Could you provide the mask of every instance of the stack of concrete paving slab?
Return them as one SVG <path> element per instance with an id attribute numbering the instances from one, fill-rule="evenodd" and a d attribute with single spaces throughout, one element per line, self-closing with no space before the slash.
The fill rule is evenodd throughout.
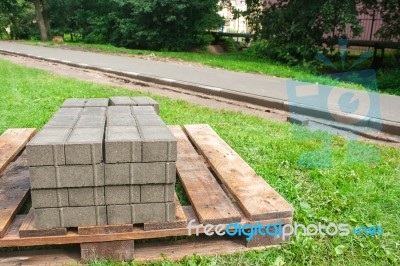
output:
<path id="1" fill-rule="evenodd" d="M 109 99 L 68 99 L 38 134 L 27 144 L 28 163 L 30 167 L 32 206 L 34 210 L 35 225 L 39 228 L 68 227 L 114 224 L 128 224 L 173 221 L 175 217 L 174 191 L 176 172 L 177 141 L 157 113 L 152 105 L 140 106 L 136 105 L 116 106 L 109 106 Z"/>

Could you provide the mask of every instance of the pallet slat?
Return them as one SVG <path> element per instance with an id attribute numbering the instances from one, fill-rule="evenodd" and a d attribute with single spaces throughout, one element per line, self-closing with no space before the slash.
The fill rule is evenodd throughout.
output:
<path id="1" fill-rule="evenodd" d="M 67 232 L 67 228 L 60 228 L 40 229 L 36 228 L 36 227 L 34 223 L 34 210 L 32 209 L 31 208 L 25 219 L 21 225 L 19 229 L 19 235 L 21 238 L 26 237 L 41 237 L 48 236 L 65 235 Z"/>
<path id="2" fill-rule="evenodd" d="M 184 128 L 193 142 L 206 159 L 221 181 L 236 200 L 244 212 L 252 221 L 270 219 L 290 217 L 293 215 L 293 207 L 269 185 L 266 181 L 256 174 L 254 170 L 223 140 L 218 135 L 209 125 L 186 125 Z"/>
<path id="3" fill-rule="evenodd" d="M 23 128 L 19 129 L 9 129 L 3 133 L 0 137 L 0 174 L 6 167 L 19 153 L 25 146 L 28 141 L 33 137 L 36 131 L 32 128 Z"/>
<path id="4" fill-rule="evenodd" d="M 203 162 L 200 155 L 195 150 L 182 129 L 178 126 L 174 126 L 169 128 L 178 140 L 178 148 L 177 171 L 179 177 L 186 192 L 199 219 L 200 223 L 207 224 L 222 224 L 241 221 L 241 216 L 234 206 L 231 201 L 222 189 L 215 178 Z"/>
<path id="5" fill-rule="evenodd" d="M 9 164 L 6 168 L 3 176 L 0 180 L 0 238 L 4 237 L 5 234 L 12 222 L 17 213 L 27 198 L 30 187 L 29 177 L 29 173 L 28 169 L 26 165 L 26 155 L 22 154 L 17 160 Z"/>

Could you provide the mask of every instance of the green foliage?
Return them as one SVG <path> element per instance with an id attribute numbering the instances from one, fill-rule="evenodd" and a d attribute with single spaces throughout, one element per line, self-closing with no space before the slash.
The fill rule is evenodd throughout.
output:
<path id="1" fill-rule="evenodd" d="M 108 1 L 102 0 L 98 1 L 92 0 L 49 0 L 52 11 L 52 28 L 59 35 L 70 34 L 72 40 L 90 43 L 110 43 L 117 46 L 158 50 L 183 50 L 201 46 L 208 42 L 204 32 L 219 27 L 222 23 L 222 19 L 218 14 L 218 0 L 197 1 L 179 0 L 116 0 Z"/>
<path id="2" fill-rule="evenodd" d="M 192 48 L 201 46 L 205 44 L 204 33 L 208 30 L 214 29 L 222 25 L 222 18 L 217 14 L 218 8 L 218 0 L 197 1 L 179 0 L 145 0 L 137 1 L 131 0 L 132 7 L 131 16 L 122 22 L 123 26 L 121 32 L 123 36 L 119 45 L 127 47 L 157 50 L 186 50 Z"/>
<path id="3" fill-rule="evenodd" d="M 38 35 L 38 30 L 36 26 L 33 22 L 35 18 L 35 14 L 33 6 L 30 2 L 23 0 L 0 0 L 0 39 L 28 39 L 37 35 Z M 9 32 L 6 30 L 9 29 Z"/>
<path id="4" fill-rule="evenodd" d="M 263 48 L 264 54 L 273 60 L 277 60 L 294 65 L 302 64 L 313 59 L 317 52 L 322 50 L 324 39 L 328 33 L 333 40 L 337 40 L 344 32 L 347 25 L 351 26 L 354 33 L 357 34 L 361 32 L 359 21 L 357 19 L 358 12 L 356 7 L 357 1 L 313 0 L 309 1 L 303 0 L 280 0 L 275 3 L 271 4 L 265 8 L 260 21 L 262 28 L 259 32 L 260 37 L 269 41 Z"/>

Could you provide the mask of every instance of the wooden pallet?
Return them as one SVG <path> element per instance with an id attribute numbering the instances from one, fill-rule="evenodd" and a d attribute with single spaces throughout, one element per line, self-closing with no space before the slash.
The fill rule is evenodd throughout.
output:
<path id="1" fill-rule="evenodd" d="M 171 125 L 170 129 L 178 140 L 177 174 L 191 203 L 189 206 L 181 206 L 176 196 L 177 221 L 166 223 L 153 223 L 134 225 L 101 226 L 81 227 L 72 229 L 60 228 L 42 230 L 35 228 L 32 210 L 26 215 L 15 215 L 29 196 L 29 174 L 24 153 L 6 167 L 0 180 L 0 247 L 23 247 L 49 245 L 80 244 L 83 259 L 103 258 L 120 259 L 127 259 L 133 255 L 138 260 L 161 259 L 160 253 L 169 254 L 173 260 L 192 254 L 219 254 L 246 250 L 260 246 L 269 246 L 278 244 L 283 240 L 279 238 L 267 237 L 257 237 L 247 242 L 242 239 L 217 237 L 211 238 L 198 237 L 185 240 L 163 242 L 155 241 L 143 244 L 140 240 L 157 239 L 172 237 L 184 237 L 188 235 L 188 221 L 194 220 L 193 226 L 201 224 L 228 224 L 234 222 L 255 224 L 260 222 L 264 225 L 274 223 L 288 224 L 292 222 L 293 208 L 270 186 L 226 143 L 207 125 L 188 125 L 183 128 Z M 2 136 L 0 138 L 0 148 L 7 146 L 6 157 L 0 156 L 0 162 L 10 162 L 24 147 L 29 138 L 34 134 L 34 130 L 19 129 L 15 132 L 32 132 L 23 138 L 18 133 L 19 139 L 11 138 L 9 146 L 1 144 Z M 9 253 L 4 259 L 17 258 L 19 253 Z M 33 252 L 34 260 L 40 255 Z M 204 226 L 198 231 L 204 234 Z M 10 148 L 15 152 L 7 152 Z M 210 252 L 214 247 L 215 253 Z"/>

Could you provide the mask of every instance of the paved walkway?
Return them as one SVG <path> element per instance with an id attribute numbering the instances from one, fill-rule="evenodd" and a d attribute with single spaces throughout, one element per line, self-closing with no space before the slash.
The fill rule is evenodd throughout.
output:
<path id="1" fill-rule="evenodd" d="M 385 130 L 400 135 L 400 116 L 398 110 L 400 106 L 400 97 L 387 95 L 369 94 L 365 92 L 304 83 L 295 85 L 291 80 L 247 73 L 242 73 L 207 67 L 195 66 L 170 62 L 163 62 L 140 59 L 131 57 L 44 47 L 1 41 L 0 46 L 0 51 L 23 54 L 69 64 L 122 74 L 158 83 L 163 83 L 212 94 L 244 101 L 312 116 L 329 118 L 334 120 L 355 122 L 360 120 L 359 125 L 379 128 L 382 123 Z"/>

